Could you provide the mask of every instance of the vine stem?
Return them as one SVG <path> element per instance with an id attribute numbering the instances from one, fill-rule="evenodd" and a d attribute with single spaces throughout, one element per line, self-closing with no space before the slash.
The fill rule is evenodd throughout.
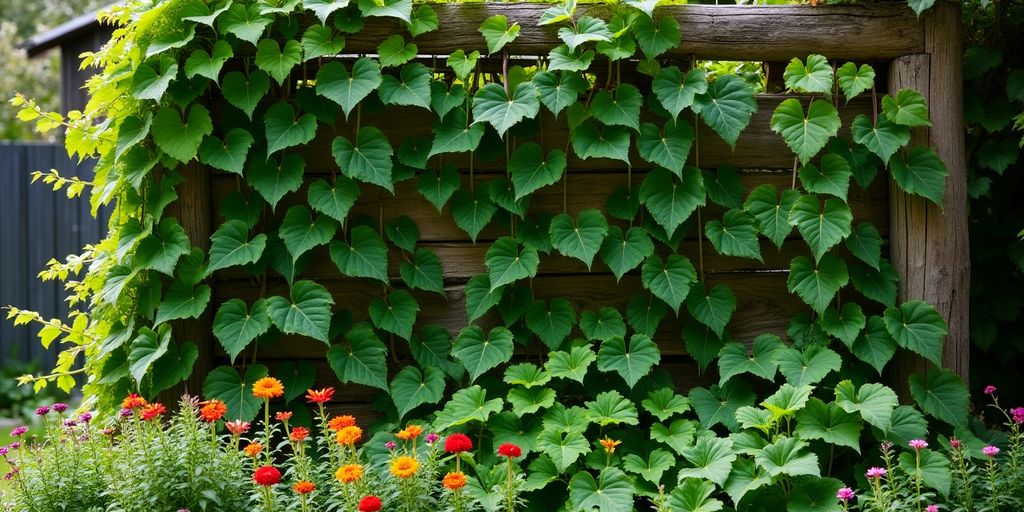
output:
<path id="1" fill-rule="evenodd" d="M 791 183 L 791 188 L 796 190 L 797 173 L 798 169 L 799 157 L 794 155 L 794 161 L 792 170 Z"/>
<path id="2" fill-rule="evenodd" d="M 702 218 L 702 213 L 703 207 L 698 206 L 697 210 L 698 222 L 697 230 L 698 234 L 698 262 L 699 276 L 701 283 L 705 283 L 704 254 L 704 228 Z M 694 164 L 697 168 L 699 173 L 700 165 L 700 158 L 699 129 L 700 123 L 696 112 L 694 112 Z"/>
<path id="3" fill-rule="evenodd" d="M 502 79 L 503 85 L 506 95 L 510 94 L 509 88 L 508 75 L 508 68 L 509 60 L 508 49 L 503 50 L 502 63 Z"/>
<path id="4" fill-rule="evenodd" d="M 877 126 L 878 118 L 878 110 L 877 105 L 878 101 L 877 96 L 877 88 L 873 82 L 871 91 L 872 97 L 872 118 L 873 126 Z"/>

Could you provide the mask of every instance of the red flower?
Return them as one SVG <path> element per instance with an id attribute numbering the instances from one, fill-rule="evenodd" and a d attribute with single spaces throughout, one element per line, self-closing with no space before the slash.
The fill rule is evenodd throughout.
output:
<path id="1" fill-rule="evenodd" d="M 297 442 L 300 443 L 307 439 L 309 435 L 309 430 L 305 428 L 300 426 L 301 427 L 293 427 L 291 431 L 290 438 L 293 442 Z"/>
<path id="2" fill-rule="evenodd" d="M 498 451 L 499 455 L 511 458 L 517 458 L 522 455 L 521 448 L 515 444 L 509 443 L 504 443 L 499 446 Z"/>
<path id="3" fill-rule="evenodd" d="M 153 403 L 143 407 L 140 416 L 143 421 L 149 421 L 155 419 L 166 412 L 165 406 L 159 403 Z"/>
<path id="4" fill-rule="evenodd" d="M 200 418 L 209 423 L 213 423 L 223 418 L 227 411 L 226 405 L 222 400 L 214 399 L 204 402 L 203 403 L 200 412 Z"/>
<path id="5" fill-rule="evenodd" d="M 254 471 L 253 479 L 256 484 L 266 487 L 274 485 L 280 482 L 281 474 L 279 470 L 272 466 L 261 466 Z"/>
<path id="6" fill-rule="evenodd" d="M 309 389 L 308 388 L 306 398 L 308 402 L 322 404 L 330 401 L 333 397 L 335 391 L 333 387 L 328 387 L 319 390 Z"/>
<path id="7" fill-rule="evenodd" d="M 276 413 L 275 418 L 277 421 L 286 422 L 292 417 L 293 413 L 289 411 L 282 411 Z"/>
<path id="8" fill-rule="evenodd" d="M 376 512 L 382 509 L 382 502 L 379 497 L 371 495 L 365 497 L 359 502 L 358 509 L 359 512 Z"/>
<path id="9" fill-rule="evenodd" d="M 473 444 L 470 438 L 464 434 L 460 433 L 456 433 L 446 436 L 444 448 L 447 453 L 455 453 L 471 451 L 473 448 Z"/>

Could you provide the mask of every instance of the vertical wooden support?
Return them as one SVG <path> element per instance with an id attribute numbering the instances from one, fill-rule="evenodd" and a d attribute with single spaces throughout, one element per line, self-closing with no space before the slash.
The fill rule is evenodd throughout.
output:
<path id="1" fill-rule="evenodd" d="M 893 61 L 890 71 L 890 93 L 906 87 L 923 92 L 928 101 L 932 126 L 913 130 L 911 145 L 930 145 L 949 169 L 942 210 L 922 197 L 905 194 L 890 179 L 890 216 L 891 258 L 900 275 L 899 301 L 922 299 L 935 306 L 949 324 L 949 334 L 944 344 L 943 365 L 953 370 L 966 381 L 968 374 L 969 348 L 969 276 L 970 268 L 967 211 L 967 179 L 962 106 L 962 54 L 961 9 L 953 2 L 942 0 L 923 16 L 926 53 L 903 56 Z M 923 358 L 901 355 L 896 367 L 895 376 L 897 386 L 905 389 L 908 375 L 925 371 L 929 365 Z"/>

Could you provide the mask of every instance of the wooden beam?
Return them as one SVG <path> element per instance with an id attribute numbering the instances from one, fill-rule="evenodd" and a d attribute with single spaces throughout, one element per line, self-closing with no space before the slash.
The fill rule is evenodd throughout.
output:
<path id="1" fill-rule="evenodd" d="M 750 6 L 676 5 L 657 8 L 656 17 L 673 17 L 679 24 L 683 41 L 660 57 L 666 59 L 704 59 L 784 61 L 814 53 L 836 59 L 887 60 L 903 55 L 923 52 L 924 43 L 919 20 L 904 2 L 868 2 L 863 4 L 811 8 L 805 5 L 769 6 Z M 538 27 L 539 16 L 550 5 L 534 3 L 460 3 L 456 4 L 431 4 L 442 24 L 441 30 L 417 36 L 416 43 L 421 54 L 448 54 L 458 49 L 486 51 L 485 41 L 477 30 L 485 19 L 498 14 L 507 16 L 509 24 L 518 22 L 521 27 L 520 36 L 508 47 L 512 55 L 547 55 L 550 50 L 562 43 L 557 36 L 558 26 Z M 381 22 L 368 23 L 361 32 L 346 37 L 346 53 L 375 53 L 380 41 L 393 34 L 407 32 L 395 19 L 377 18 Z M 615 7 L 609 5 L 580 5 L 576 14 L 608 18 Z M 317 23 L 314 17 L 308 23 Z"/>
<path id="2" fill-rule="evenodd" d="M 962 40 L 960 8 L 952 2 L 941 1 L 923 17 L 926 53 L 903 56 L 892 62 L 890 73 L 890 90 L 912 88 L 923 93 L 928 100 L 932 126 L 913 130 L 911 144 L 929 145 L 937 152 L 949 170 L 944 197 L 944 208 L 939 208 L 923 198 L 903 193 L 895 183 L 890 182 L 890 228 L 892 261 L 901 275 L 899 300 L 922 299 L 935 306 L 949 324 L 949 334 L 945 341 L 943 365 L 954 370 L 966 381 L 968 377 L 969 347 L 969 277 L 970 273 L 966 161 L 963 130 L 962 91 Z M 899 358 L 895 375 L 897 385 L 905 387 L 908 374 L 926 371 L 928 364 L 923 358 L 906 356 Z"/>

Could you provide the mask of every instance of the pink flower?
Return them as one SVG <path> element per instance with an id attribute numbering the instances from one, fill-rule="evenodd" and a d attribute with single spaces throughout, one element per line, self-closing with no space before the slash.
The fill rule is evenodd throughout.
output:
<path id="1" fill-rule="evenodd" d="M 997 388 L 993 385 L 987 385 L 984 389 L 984 394 L 987 395 L 992 395 L 996 393 L 997 392 Z"/>
<path id="2" fill-rule="evenodd" d="M 425 437 L 425 442 L 429 444 L 433 444 L 439 440 L 439 438 L 438 434 L 434 433 L 428 433 Z"/>
<path id="3" fill-rule="evenodd" d="M 928 447 L 928 443 L 924 440 L 920 439 L 914 439 L 908 442 L 910 447 L 916 450 L 924 449 Z"/>
<path id="4" fill-rule="evenodd" d="M 928 505 L 925 510 L 927 512 L 939 512 L 939 510 L 938 505 L 932 504 L 933 505 Z"/>
<path id="5" fill-rule="evenodd" d="M 887 472 L 886 468 L 876 467 L 872 467 L 867 470 L 866 475 L 867 478 L 876 478 L 874 479 L 880 478 L 886 476 Z"/>
<path id="6" fill-rule="evenodd" d="M 1018 424 L 1024 424 L 1024 407 L 1018 407 L 1010 410 L 1012 417 L 1013 421 Z"/>
<path id="7" fill-rule="evenodd" d="M 955 450 L 959 450 L 960 449 L 962 445 L 962 441 L 958 439 L 954 438 L 950 438 L 949 443 L 950 447 Z"/>
<path id="8" fill-rule="evenodd" d="M 388 450 L 392 450 L 396 448 L 398 444 L 394 441 L 386 441 L 385 446 Z"/>
<path id="9" fill-rule="evenodd" d="M 995 446 L 989 445 L 982 449 L 983 454 L 989 457 L 993 458 L 1000 453 L 1000 449 Z"/>
<path id="10" fill-rule="evenodd" d="M 837 492 L 836 497 L 845 504 L 855 497 L 854 491 L 848 487 L 843 487 Z"/>

